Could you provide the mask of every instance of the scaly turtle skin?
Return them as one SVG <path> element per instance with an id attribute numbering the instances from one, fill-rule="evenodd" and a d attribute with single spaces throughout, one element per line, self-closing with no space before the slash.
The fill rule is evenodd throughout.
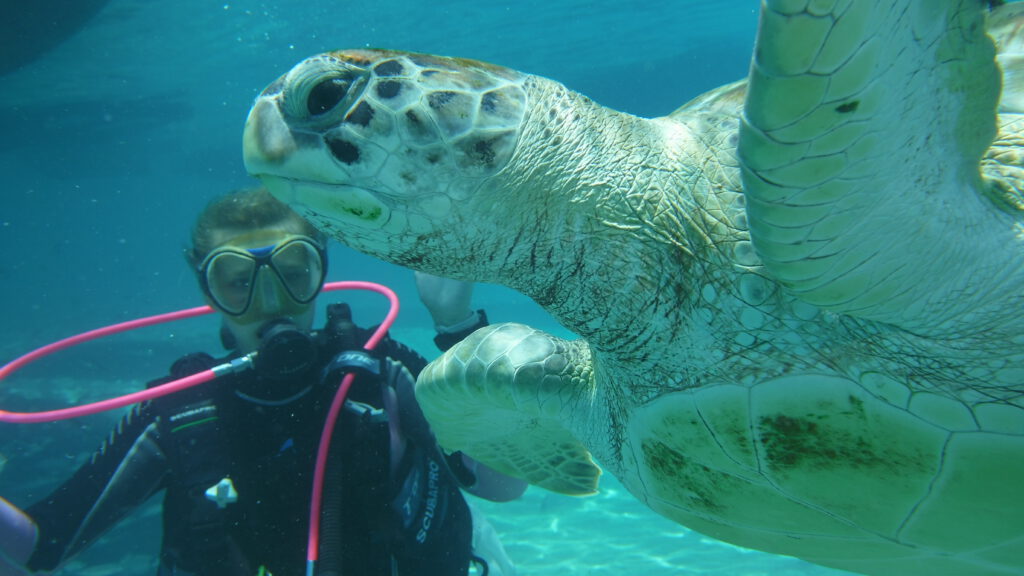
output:
<path id="1" fill-rule="evenodd" d="M 1012 5 L 990 15 L 979 0 L 916 2 L 781 0 L 765 2 L 750 80 L 713 90 L 665 118 L 641 119 L 603 108 L 555 82 L 473 61 L 385 51 L 346 50 L 307 59 L 266 89 L 253 106 L 244 137 L 246 166 L 278 196 L 342 242 L 395 263 L 451 277 L 502 283 L 528 294 L 582 338 L 568 342 L 519 324 L 498 324 L 479 331 L 430 365 L 416 391 L 442 443 L 546 488 L 576 495 L 595 491 L 601 463 L 650 508 L 688 527 L 728 542 L 871 574 L 1019 574 L 1024 567 L 1024 321 L 1024 210 L 1022 206 L 1020 10 Z M 1000 71 L 986 25 L 995 34 L 1005 72 L 1000 100 Z"/>

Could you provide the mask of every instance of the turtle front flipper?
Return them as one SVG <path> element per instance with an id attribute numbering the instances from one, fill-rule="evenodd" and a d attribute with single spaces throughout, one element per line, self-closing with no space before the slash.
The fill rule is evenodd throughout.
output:
<path id="1" fill-rule="evenodd" d="M 556 492 L 573 495 L 595 494 L 601 471 L 591 457 L 590 453 L 563 423 L 574 421 L 574 410 L 586 409 L 593 394 L 593 377 L 589 349 L 583 340 L 569 341 L 557 338 L 524 325 L 511 323 L 488 326 L 475 332 L 425 368 L 417 380 L 416 397 L 444 449 L 462 451 L 494 469 Z"/>
<path id="2" fill-rule="evenodd" d="M 1003 73 L 1003 85 L 999 109 L 1001 113 L 1024 113 L 1024 4 L 1013 3 L 1001 6 L 991 12 L 988 18 L 987 29 L 995 42 L 997 50 L 997 61 Z"/>
<path id="3" fill-rule="evenodd" d="M 794 2 L 764 1 L 739 146 L 751 239 L 769 272 L 799 298 L 828 310 L 897 325 L 924 334 L 990 326 L 1020 304 L 1024 281 L 1019 212 L 1006 208 L 1003 177 L 979 170 L 979 161 L 995 137 L 1000 81 L 993 44 L 985 32 L 985 3 L 975 0 L 937 2 L 889 1 Z"/>

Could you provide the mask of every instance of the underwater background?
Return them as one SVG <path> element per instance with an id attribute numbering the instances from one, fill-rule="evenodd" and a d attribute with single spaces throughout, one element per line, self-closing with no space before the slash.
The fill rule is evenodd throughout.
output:
<path id="1" fill-rule="evenodd" d="M 254 185 L 241 164 L 241 130 L 250 105 L 262 88 L 306 56 L 336 48 L 383 47 L 480 59 L 558 80 L 604 105 L 643 116 L 663 116 L 708 89 L 745 76 L 753 44 L 759 3 L 752 1 L 469 0 L 275 1 L 40 0 L 7 10 L 0 31 L 0 295 L 0 364 L 54 340 L 104 325 L 203 303 L 182 255 L 193 218 L 209 199 L 232 189 Z M 653 514 L 606 474 L 600 495 L 583 499 L 563 497 L 532 487 L 520 501 L 504 504 L 477 502 L 492 519 L 521 575 L 629 575 L 638 574 L 821 575 L 839 572 L 714 541 Z M 0 409 L 41 410 L 137 390 L 182 354 L 198 350 L 219 351 L 216 319 L 206 317 L 147 329 L 91 343 L 38 362 L 0 384 Z M 72 421 L 31 425 L 0 424 L 0 493 L 22 507 L 47 494 L 97 447 L 119 415 L 110 413 Z M 60 571 L 59 575 L 154 574 L 160 534 L 158 497 Z M 417 301 L 411 273 L 332 244 L 331 280 L 371 280 L 397 290 L 405 305 L 392 333 L 430 358 L 436 354 L 429 317 Z M 486 308 L 492 322 L 519 321 L 570 336 L 530 300 L 502 287 L 479 286 L 474 303 Z M 376 324 L 386 311 L 379 297 L 330 294 L 321 303 L 345 299 L 354 303 L 359 324 Z"/>

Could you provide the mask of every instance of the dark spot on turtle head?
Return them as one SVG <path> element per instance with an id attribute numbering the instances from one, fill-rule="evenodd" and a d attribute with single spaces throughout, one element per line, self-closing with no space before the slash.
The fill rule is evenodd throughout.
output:
<path id="1" fill-rule="evenodd" d="M 852 101 L 836 107 L 835 110 L 839 113 L 845 114 L 856 111 L 859 105 L 859 101 Z"/>
<path id="2" fill-rule="evenodd" d="M 363 101 L 361 101 L 348 115 L 345 119 L 346 122 L 359 125 L 364 127 L 368 126 L 374 116 L 375 112 L 372 106 Z"/>
<path id="3" fill-rule="evenodd" d="M 455 98 L 455 93 L 448 91 L 440 91 L 429 94 L 428 101 L 430 107 L 436 110 L 440 109 L 450 102 Z"/>
<path id="4" fill-rule="evenodd" d="M 441 155 L 435 152 L 431 152 L 426 155 L 426 159 L 429 164 L 438 164 L 441 160 Z"/>
<path id="5" fill-rule="evenodd" d="M 376 91 L 378 96 L 383 99 L 389 99 L 399 95 L 402 89 L 402 84 L 401 82 L 389 80 L 390 81 L 383 81 L 377 84 Z"/>
<path id="6" fill-rule="evenodd" d="M 487 140 L 479 140 L 472 148 L 474 158 L 481 163 L 489 166 L 493 164 L 495 160 L 495 154 L 492 143 Z"/>
<path id="7" fill-rule="evenodd" d="M 727 138 L 727 145 L 731 148 L 737 147 L 738 143 L 739 136 L 738 132 L 732 132 Z"/>
<path id="8" fill-rule="evenodd" d="M 437 70 L 425 70 L 421 73 L 423 77 L 431 77 L 435 75 L 440 71 Z"/>
<path id="9" fill-rule="evenodd" d="M 360 159 L 360 152 L 358 147 L 354 144 L 342 138 L 327 137 L 327 144 L 334 157 L 343 163 L 351 165 Z"/>
<path id="10" fill-rule="evenodd" d="M 437 136 L 432 129 L 432 125 L 429 119 L 425 119 L 420 113 L 411 109 L 405 112 L 405 124 L 409 134 L 414 140 L 420 142 L 435 141 Z"/>
<path id="11" fill-rule="evenodd" d="M 484 112 L 493 113 L 498 109 L 499 97 L 492 92 L 488 92 L 483 95 L 481 101 L 481 107 Z"/>
<path id="12" fill-rule="evenodd" d="M 335 77 L 326 79 L 317 84 L 310 92 L 307 98 L 307 108 L 310 114 L 314 116 L 320 115 L 330 111 L 336 107 L 346 96 L 350 87 L 350 83 L 347 79 Z"/>
<path id="13" fill-rule="evenodd" d="M 401 75 L 404 71 L 402 64 L 394 60 L 388 60 L 377 65 L 374 69 L 375 74 L 382 77 L 391 76 L 396 76 Z"/>

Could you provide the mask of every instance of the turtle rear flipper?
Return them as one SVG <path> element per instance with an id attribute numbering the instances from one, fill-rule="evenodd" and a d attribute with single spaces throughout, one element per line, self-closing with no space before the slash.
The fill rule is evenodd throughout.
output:
<path id="1" fill-rule="evenodd" d="M 508 323 L 489 326 L 475 332 L 424 369 L 417 382 L 416 396 L 441 445 L 447 450 L 459 450 L 494 469 L 555 492 L 573 495 L 588 495 L 596 492 L 600 470 L 585 447 L 564 424 L 573 420 L 573 414 L 592 393 L 593 383 L 589 350 L 584 342 L 559 339 L 524 325 Z"/>

